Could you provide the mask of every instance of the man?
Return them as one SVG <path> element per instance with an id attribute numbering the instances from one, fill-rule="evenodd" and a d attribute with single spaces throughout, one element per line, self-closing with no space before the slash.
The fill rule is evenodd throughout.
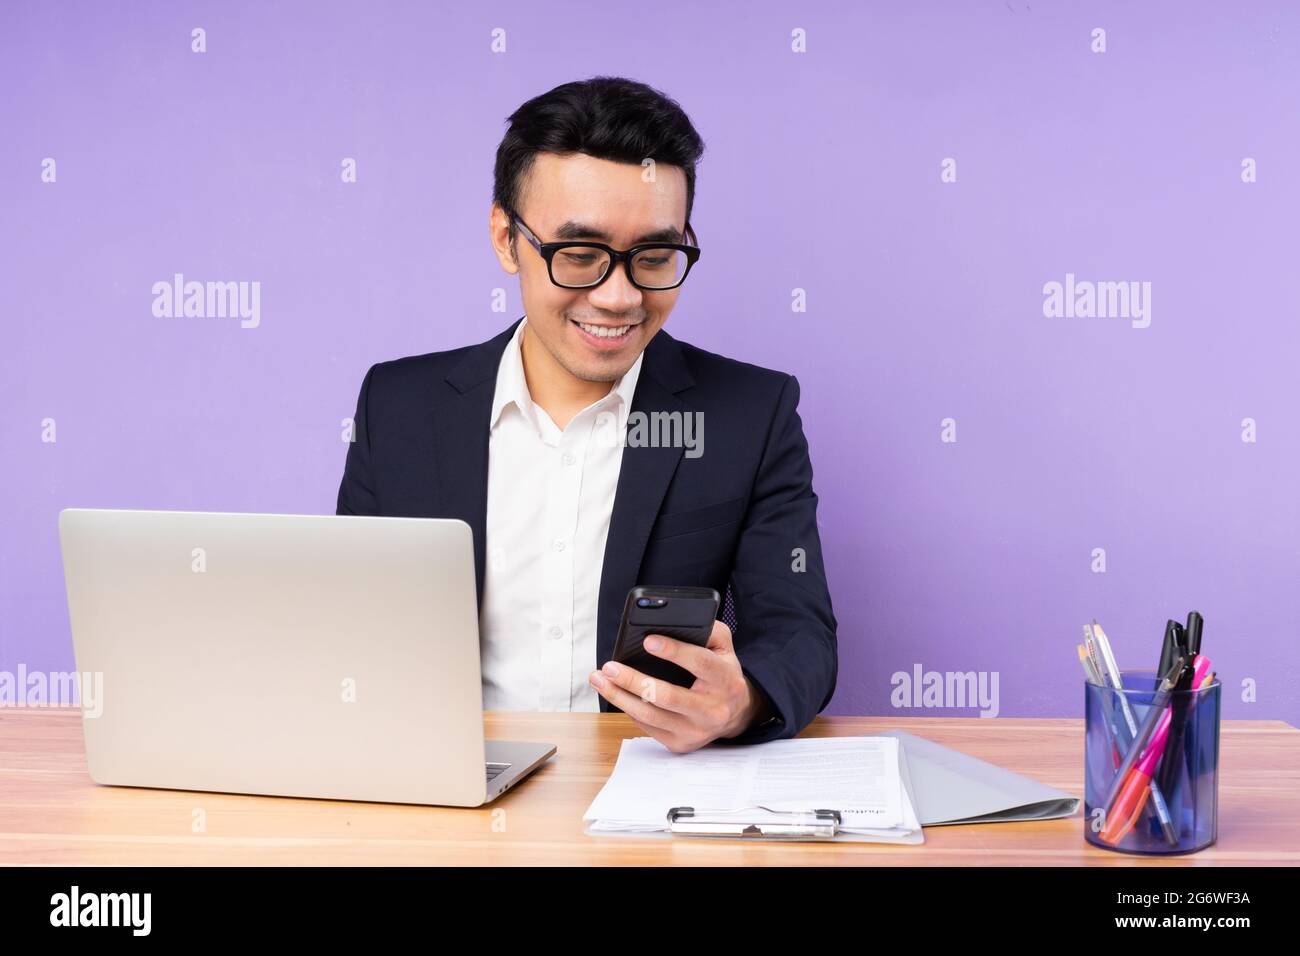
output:
<path id="1" fill-rule="evenodd" d="M 688 752 L 711 742 L 749 743 L 795 735 L 830 701 L 837 673 L 836 626 L 823 568 L 807 445 L 796 409 L 800 388 L 793 377 L 698 350 L 661 331 L 700 252 L 689 224 L 701 139 L 678 104 L 644 85 L 624 79 L 601 77 L 560 86 L 519 107 L 497 152 L 489 235 L 503 269 L 519 276 L 525 317 L 486 343 L 374 365 L 362 384 L 337 505 L 338 514 L 461 518 L 473 529 L 479 598 L 485 710 L 621 710 L 672 751 Z M 689 689 L 654 680 L 610 660 L 626 593 L 637 584 L 710 586 L 734 601 L 737 634 L 718 620 L 706 649 L 666 637 L 648 638 L 647 649 L 696 675 Z M 666 423 L 674 440 L 657 442 L 653 425 Z"/>

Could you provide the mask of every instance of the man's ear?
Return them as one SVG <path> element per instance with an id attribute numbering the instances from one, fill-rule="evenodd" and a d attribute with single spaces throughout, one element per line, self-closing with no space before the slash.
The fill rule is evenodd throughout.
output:
<path id="1" fill-rule="evenodd" d="M 509 217 L 498 203 L 493 202 L 490 210 L 489 223 L 490 240 L 503 270 L 512 275 L 520 272 L 517 256 L 517 240 L 512 244 L 510 235 L 511 229 Z"/>

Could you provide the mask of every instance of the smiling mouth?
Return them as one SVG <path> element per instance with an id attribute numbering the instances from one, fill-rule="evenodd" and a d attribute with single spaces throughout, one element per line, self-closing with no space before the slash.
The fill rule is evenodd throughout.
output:
<path id="1" fill-rule="evenodd" d="M 627 337 L 636 324 L 616 325 L 596 325 L 570 320 L 581 329 L 589 334 L 598 338 L 614 341 Z"/>

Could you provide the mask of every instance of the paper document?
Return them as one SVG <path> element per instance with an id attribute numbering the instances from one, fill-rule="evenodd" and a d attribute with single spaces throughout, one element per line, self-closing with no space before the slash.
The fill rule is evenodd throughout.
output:
<path id="1" fill-rule="evenodd" d="M 924 841 L 912 799 L 903 749 L 896 739 L 887 737 L 846 737 L 782 740 L 741 747 L 715 744 L 688 754 L 675 754 L 651 737 L 624 739 L 613 773 L 584 815 L 589 834 L 654 834 L 668 831 L 667 813 L 672 807 L 687 806 L 703 811 L 766 808 L 771 811 L 839 810 L 842 820 L 840 831 L 846 839 L 915 843 Z M 766 817 L 761 810 L 755 810 L 755 821 Z"/>

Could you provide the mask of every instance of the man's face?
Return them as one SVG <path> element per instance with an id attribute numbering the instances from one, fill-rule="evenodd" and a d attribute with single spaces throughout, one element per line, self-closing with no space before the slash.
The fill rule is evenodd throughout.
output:
<path id="1" fill-rule="evenodd" d="M 517 259 L 513 257 L 505 237 L 506 216 L 494 205 L 491 220 L 493 242 L 504 269 L 519 272 L 524 306 L 529 326 L 557 364 L 579 380 L 611 383 L 627 372 L 670 314 L 681 289 L 648 292 L 631 285 L 623 262 L 611 266 L 612 274 L 596 288 L 573 290 L 552 284 L 545 261 L 521 232 L 516 245 Z M 686 179 L 680 167 L 656 166 L 654 182 L 644 182 L 642 166 L 597 159 L 583 154 L 560 155 L 540 153 L 521 192 L 519 215 L 541 242 L 593 240 L 623 251 L 643 241 L 687 241 L 681 238 L 664 238 L 663 231 L 683 228 L 686 210 Z M 583 329 L 583 324 L 614 332 L 627 328 L 622 336 L 599 335 Z"/>

